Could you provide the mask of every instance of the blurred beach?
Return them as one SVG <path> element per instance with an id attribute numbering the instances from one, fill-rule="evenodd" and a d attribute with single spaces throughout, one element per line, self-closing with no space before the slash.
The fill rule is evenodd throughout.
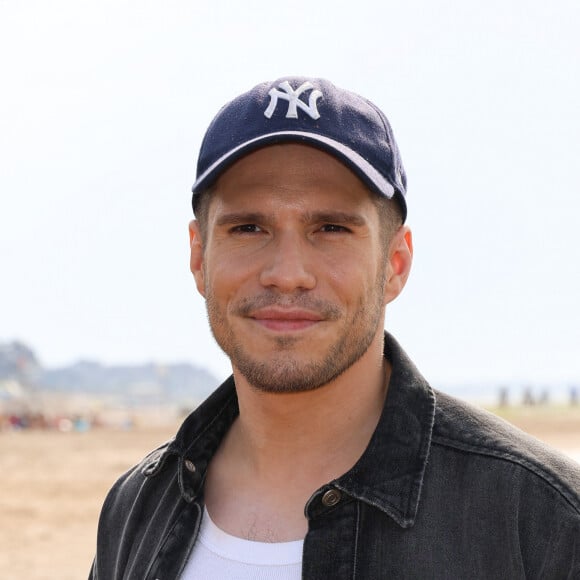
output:
<path id="1" fill-rule="evenodd" d="M 153 449 L 173 435 L 178 425 L 174 417 L 135 415 L 131 425 L 115 428 L 93 428 L 85 431 L 31 429 L 0 432 L 0 572 L 0 578 L 25 578 L 29 580 L 75 580 L 87 576 L 94 552 L 98 515 L 107 491 L 119 475 Z M 509 406 L 492 410 L 519 427 L 580 462 L 580 406 Z"/>

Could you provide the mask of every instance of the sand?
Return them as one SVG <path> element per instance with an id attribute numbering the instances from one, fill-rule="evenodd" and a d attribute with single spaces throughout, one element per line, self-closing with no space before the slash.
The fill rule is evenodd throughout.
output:
<path id="1" fill-rule="evenodd" d="M 172 435 L 175 427 L 171 425 L 166 427 L 138 428 L 131 431 L 95 430 L 84 433 L 66 433 L 37 431 L 0 433 L 0 578 L 39 580 L 71 580 L 87 577 L 93 556 L 98 515 L 106 492 L 117 477 L 149 451 Z M 533 409 L 501 410 L 508 420 L 580 460 L 580 409 Z"/>

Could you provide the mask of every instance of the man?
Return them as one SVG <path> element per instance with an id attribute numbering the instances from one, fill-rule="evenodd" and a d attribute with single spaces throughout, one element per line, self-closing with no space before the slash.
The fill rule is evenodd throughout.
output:
<path id="1" fill-rule="evenodd" d="M 406 221 L 406 179 L 391 128 L 382 112 L 368 101 L 320 79 L 288 78 L 258 86 L 224 106 L 210 126 L 201 147 L 192 204 L 197 218 L 190 226 L 191 268 L 198 290 L 205 299 L 213 335 L 232 361 L 233 375 L 187 418 L 177 435 L 119 480 L 104 503 L 92 576 L 101 580 L 201 578 L 318 579 L 440 578 L 453 579 L 580 578 L 580 471 L 576 465 L 498 419 L 430 388 L 392 336 L 383 334 L 385 306 L 401 293 L 412 263 L 412 237 Z"/>

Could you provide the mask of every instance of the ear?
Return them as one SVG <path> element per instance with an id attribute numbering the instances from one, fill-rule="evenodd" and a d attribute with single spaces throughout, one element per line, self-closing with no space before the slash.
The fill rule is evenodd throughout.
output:
<path id="1" fill-rule="evenodd" d="M 203 265 L 203 247 L 201 234 L 198 222 L 196 220 L 192 220 L 189 224 L 190 254 L 190 269 L 194 277 L 197 289 L 200 294 L 205 297 L 205 285 Z"/>
<path id="2" fill-rule="evenodd" d="M 408 226 L 401 226 L 393 238 L 389 247 L 389 262 L 387 266 L 387 279 L 385 284 L 384 301 L 385 305 L 394 300 L 402 291 L 405 285 L 409 275 L 412 263 L 413 253 L 412 233 Z"/>

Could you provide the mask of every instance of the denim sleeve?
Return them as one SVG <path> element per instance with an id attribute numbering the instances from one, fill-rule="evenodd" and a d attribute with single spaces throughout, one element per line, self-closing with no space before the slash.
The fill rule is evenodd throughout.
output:
<path id="1" fill-rule="evenodd" d="M 549 579 L 558 579 L 575 580 L 580 579 L 580 515 L 575 518 L 575 521 L 564 521 L 561 526 L 553 543 L 550 552 L 546 554 L 546 565 L 538 577 Z"/>
<path id="2" fill-rule="evenodd" d="M 580 579 L 580 511 L 576 494 L 571 493 L 565 494 L 551 486 L 541 485 L 529 485 L 527 481 L 523 486 L 519 507 L 520 546 L 527 578 L 547 580 Z"/>

